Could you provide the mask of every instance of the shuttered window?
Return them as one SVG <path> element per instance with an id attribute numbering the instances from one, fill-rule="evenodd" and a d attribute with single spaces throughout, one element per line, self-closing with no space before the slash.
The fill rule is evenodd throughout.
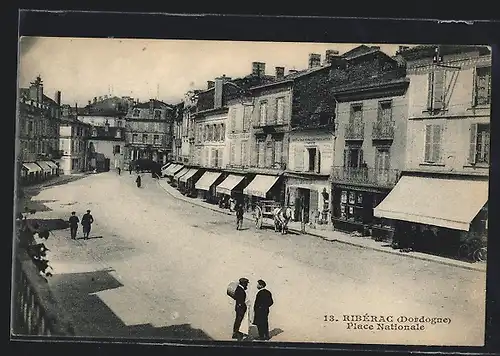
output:
<path id="1" fill-rule="evenodd" d="M 433 71 L 428 74 L 428 97 L 427 104 L 428 110 L 441 110 L 444 108 L 445 80 L 445 72 L 443 69 L 439 69 Z"/>
<path id="2" fill-rule="evenodd" d="M 258 167 L 264 167 L 265 163 L 265 142 L 263 139 L 259 139 L 257 142 L 257 163 Z"/>
<path id="3" fill-rule="evenodd" d="M 272 167 L 274 163 L 274 145 L 273 141 L 270 140 L 266 142 L 265 149 L 265 167 Z"/>
<path id="4" fill-rule="evenodd" d="M 267 122 L 267 102 L 265 101 L 260 103 L 259 120 L 260 127 L 261 126 L 265 126 Z"/>
<path id="5" fill-rule="evenodd" d="M 236 130 L 236 107 L 232 107 L 230 110 L 229 120 L 230 122 L 230 127 L 229 132 L 235 132 Z"/>
<path id="6" fill-rule="evenodd" d="M 469 158 L 468 160 L 470 164 L 489 164 L 490 158 L 490 124 L 472 124 L 470 128 L 470 143 Z"/>
<path id="7" fill-rule="evenodd" d="M 274 163 L 282 164 L 282 156 L 283 142 L 281 139 L 277 139 L 274 143 Z"/>
<path id="8" fill-rule="evenodd" d="M 294 148 L 294 167 L 295 171 L 300 171 L 298 172 L 304 171 L 304 148 L 300 145 L 296 145 Z"/>
<path id="9" fill-rule="evenodd" d="M 474 105 L 485 105 L 490 104 L 491 98 L 491 67 L 480 67 L 476 69 L 475 90 L 475 98 Z"/>
<path id="10" fill-rule="evenodd" d="M 426 125 L 425 132 L 425 144 L 424 161 L 428 163 L 438 163 L 442 160 L 441 153 L 442 133 L 442 129 L 441 125 Z"/>
<path id="11" fill-rule="evenodd" d="M 246 105 L 244 106 L 243 115 L 243 131 L 249 131 L 251 123 L 252 107 L 253 106 Z"/>
<path id="12" fill-rule="evenodd" d="M 276 123 L 279 124 L 283 124 L 284 122 L 284 98 L 282 97 L 280 98 L 278 98 L 276 102 L 276 115 L 277 115 L 276 119 Z"/>
<path id="13" fill-rule="evenodd" d="M 217 166 L 218 168 L 222 168 L 223 164 L 223 149 L 218 149 L 217 151 L 216 149 L 217 155 Z"/>
<path id="14" fill-rule="evenodd" d="M 241 143 L 241 161 L 242 166 L 248 166 L 249 164 L 249 141 L 245 140 Z"/>
<path id="15" fill-rule="evenodd" d="M 235 151 L 236 151 L 235 148 L 236 145 L 234 141 L 233 141 L 229 143 L 230 149 L 230 156 L 229 160 L 232 165 L 236 164 Z"/>

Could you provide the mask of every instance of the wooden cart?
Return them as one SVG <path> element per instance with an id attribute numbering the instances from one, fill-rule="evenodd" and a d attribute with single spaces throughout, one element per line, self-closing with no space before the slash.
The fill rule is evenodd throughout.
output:
<path id="1" fill-rule="evenodd" d="M 263 219 L 266 218 L 274 219 L 274 217 L 273 213 L 275 209 L 281 206 L 280 204 L 272 200 L 260 200 L 262 201 L 258 202 L 254 211 L 255 222 L 256 226 L 257 229 L 261 229 L 263 224 Z"/>

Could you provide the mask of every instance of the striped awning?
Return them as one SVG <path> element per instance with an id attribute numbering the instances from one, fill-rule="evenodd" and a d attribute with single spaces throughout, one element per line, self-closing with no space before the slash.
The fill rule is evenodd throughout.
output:
<path id="1" fill-rule="evenodd" d="M 174 175 L 174 179 L 178 179 L 189 171 L 189 168 L 185 167 L 183 168 Z"/>
<path id="2" fill-rule="evenodd" d="M 231 195 L 232 190 L 246 177 L 239 175 L 229 175 L 228 177 L 216 187 L 216 192 L 219 193 L 224 194 Z"/>
<path id="3" fill-rule="evenodd" d="M 52 161 L 45 161 L 50 167 L 57 170 L 59 167 L 58 168 L 57 164 Z"/>
<path id="4" fill-rule="evenodd" d="M 199 170 L 194 168 L 191 168 L 188 172 L 181 177 L 180 178 L 180 182 L 186 183 L 189 179 L 193 177 Z"/>
<path id="5" fill-rule="evenodd" d="M 220 177 L 222 173 L 218 172 L 205 172 L 201 178 L 199 179 L 195 185 L 195 189 L 209 191 L 211 186 L 213 185 L 216 180 Z"/>
<path id="6" fill-rule="evenodd" d="M 183 168 L 183 165 L 178 164 L 174 164 L 170 166 L 165 170 L 164 175 L 166 175 L 168 177 L 172 177 L 179 171 Z"/>
<path id="7" fill-rule="evenodd" d="M 52 173 L 53 169 L 46 161 L 40 161 L 36 163 L 42 168 L 42 170 L 48 173 Z"/>
<path id="8" fill-rule="evenodd" d="M 35 163 L 29 162 L 31 163 L 23 163 L 23 167 L 28 170 L 29 174 L 30 173 L 42 172 L 42 168 Z"/>
<path id="9" fill-rule="evenodd" d="M 275 185 L 279 178 L 278 176 L 257 175 L 243 191 L 244 195 L 255 196 L 265 198 L 270 189 Z"/>

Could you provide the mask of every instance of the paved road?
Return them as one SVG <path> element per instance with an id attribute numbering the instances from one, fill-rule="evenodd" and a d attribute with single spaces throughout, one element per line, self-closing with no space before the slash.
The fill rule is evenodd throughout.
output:
<path id="1" fill-rule="evenodd" d="M 265 279 L 276 300 L 269 319 L 274 341 L 290 341 L 459 345 L 482 345 L 484 332 L 485 273 L 428 262 L 327 241 L 305 235 L 279 235 L 270 230 L 255 230 L 252 225 L 243 231 L 236 231 L 234 218 L 177 200 L 166 194 L 149 176 L 144 176 L 142 190 L 135 187 L 134 176 L 109 172 L 43 190 L 33 199 L 42 201 L 51 211 L 36 213 L 41 218 L 66 218 L 73 209 L 81 215 L 89 207 L 95 219 L 91 240 L 67 240 L 68 230 L 56 230 L 49 243 L 55 273 L 50 282 L 62 304 L 71 312 L 81 334 L 85 336 L 137 336 L 230 339 L 234 311 L 231 301 L 225 294 L 227 283 L 244 275 L 252 281 L 248 295 L 254 296 L 255 281 L 260 278 Z M 441 317 L 452 319 L 450 324 L 424 324 L 425 329 L 418 331 L 377 330 L 377 323 L 347 323 L 343 316 L 366 314 L 373 316 Z M 325 315 L 334 315 L 333 321 L 324 321 Z"/>

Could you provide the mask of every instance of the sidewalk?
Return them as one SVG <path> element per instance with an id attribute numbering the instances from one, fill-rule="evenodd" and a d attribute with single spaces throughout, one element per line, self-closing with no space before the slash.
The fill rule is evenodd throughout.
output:
<path id="1" fill-rule="evenodd" d="M 369 237 L 363 237 L 355 236 L 341 232 L 331 230 L 331 226 L 325 226 L 318 228 L 312 228 L 306 225 L 306 234 L 312 236 L 318 237 L 330 242 L 338 242 L 364 248 L 370 249 L 381 252 L 395 254 L 417 259 L 439 263 L 471 270 L 482 271 L 486 271 L 486 263 L 476 262 L 478 263 L 472 263 L 456 260 L 449 258 L 427 254 L 419 252 L 402 252 L 387 245 L 387 242 L 379 242 L 374 240 Z M 226 209 L 219 208 L 218 206 L 203 201 L 197 198 L 192 198 L 184 196 L 175 188 L 169 185 L 166 179 L 159 179 L 158 183 L 163 190 L 175 198 L 182 200 L 191 204 L 206 208 L 218 212 L 228 215 L 234 215 L 234 213 Z M 289 230 L 297 233 L 301 233 L 301 226 L 300 222 L 290 222 L 289 226 Z M 264 219 L 263 223 L 266 225 L 273 225 L 272 219 Z M 249 213 L 244 219 L 255 222 Z"/>

